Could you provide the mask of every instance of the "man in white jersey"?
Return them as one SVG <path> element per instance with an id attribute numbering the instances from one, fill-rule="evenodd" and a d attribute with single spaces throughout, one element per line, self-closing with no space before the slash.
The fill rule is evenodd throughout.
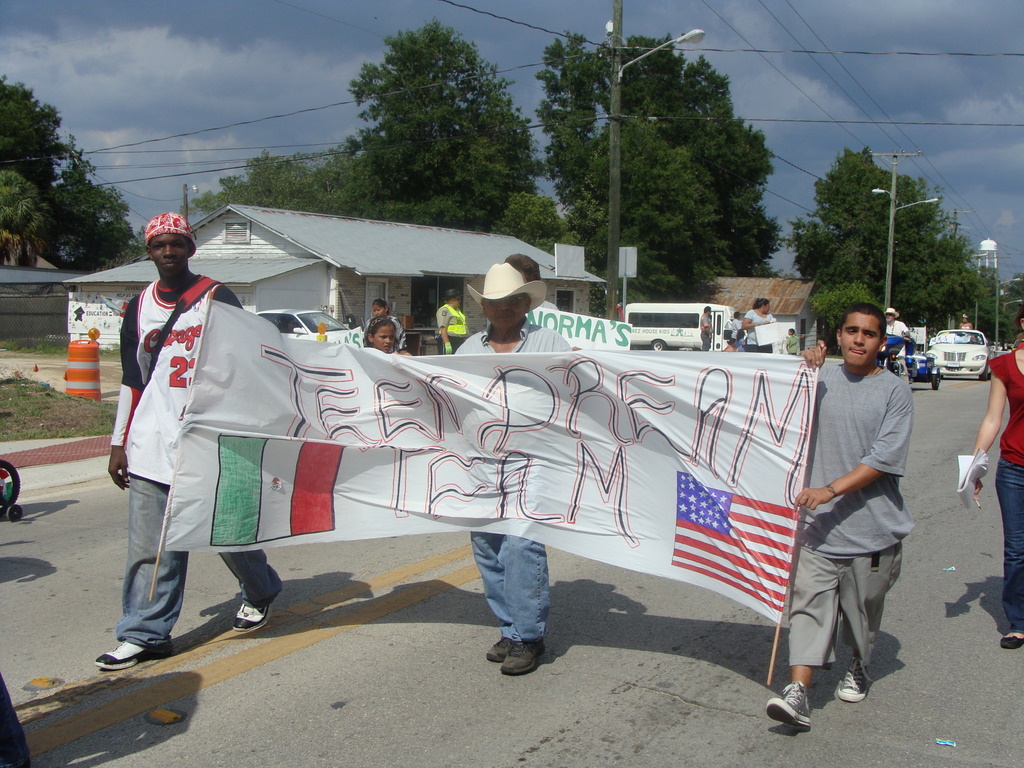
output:
<path id="1" fill-rule="evenodd" d="M 164 213 L 150 221 L 146 229 L 146 251 L 160 278 L 131 300 L 125 311 L 120 337 L 123 374 L 108 471 L 117 487 L 129 490 L 128 551 L 122 594 L 123 617 L 116 626 L 117 648 L 100 656 L 95 663 L 101 670 L 120 670 L 146 660 L 165 658 L 172 654 L 171 631 L 181 611 L 189 553 L 164 551 L 156 562 L 180 422 L 194 371 L 207 300 L 216 300 L 240 307 L 239 301 L 227 287 L 191 272 L 187 261 L 197 250 L 189 223 L 176 213 Z M 233 623 L 235 631 L 251 631 L 262 627 L 269 618 L 271 604 L 281 590 L 281 581 L 261 550 L 220 555 L 241 586 L 242 604 Z M 150 593 L 157 568 L 152 600 Z"/>

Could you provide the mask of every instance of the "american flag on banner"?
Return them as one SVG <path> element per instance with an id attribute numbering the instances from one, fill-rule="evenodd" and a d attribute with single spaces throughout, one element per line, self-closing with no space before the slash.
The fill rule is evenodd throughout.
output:
<path id="1" fill-rule="evenodd" d="M 726 596 L 744 602 L 736 593 L 751 597 L 781 617 L 784 605 L 793 553 L 797 518 L 794 509 L 743 497 L 730 492 L 705 486 L 689 473 L 678 471 L 676 527 L 673 565 L 715 580 L 719 584 L 710 588 Z"/>

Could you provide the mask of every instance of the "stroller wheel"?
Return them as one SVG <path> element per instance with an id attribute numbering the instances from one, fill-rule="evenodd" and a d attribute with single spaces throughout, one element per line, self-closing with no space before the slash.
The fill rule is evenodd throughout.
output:
<path id="1" fill-rule="evenodd" d="M 8 518 L 11 522 L 15 522 L 21 519 L 23 515 L 23 510 L 20 505 L 14 504 L 8 509 L 7 514 Z"/>
<path id="2" fill-rule="evenodd" d="M 0 459 L 0 512 L 14 505 L 17 500 L 21 487 L 19 474 L 14 466 L 8 462 Z"/>

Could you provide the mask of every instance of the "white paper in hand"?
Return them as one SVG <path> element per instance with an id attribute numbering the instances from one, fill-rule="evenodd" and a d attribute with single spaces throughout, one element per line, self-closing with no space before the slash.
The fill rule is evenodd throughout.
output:
<path id="1" fill-rule="evenodd" d="M 980 503 L 974 499 L 974 491 L 976 480 L 987 474 L 989 461 L 987 453 L 980 449 L 975 456 L 965 455 L 958 455 L 959 470 L 957 491 L 965 508 L 971 508 L 974 504 L 980 509 Z"/>

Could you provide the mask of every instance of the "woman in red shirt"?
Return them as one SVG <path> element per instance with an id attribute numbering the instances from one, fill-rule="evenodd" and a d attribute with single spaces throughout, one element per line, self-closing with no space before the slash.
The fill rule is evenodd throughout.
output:
<path id="1" fill-rule="evenodd" d="M 1004 528 L 1004 579 L 1002 596 L 1004 611 L 1009 623 L 1009 631 L 1001 638 L 1000 646 L 1007 649 L 1016 649 L 1024 646 L 1024 348 L 999 356 L 989 362 L 992 375 L 987 410 L 976 438 L 974 452 L 988 450 L 999 433 L 1005 406 L 1009 403 L 1010 414 L 1008 422 L 1000 440 L 1000 452 L 995 481 Z M 1015 319 L 1016 328 L 1024 330 L 1024 304 Z M 975 493 L 981 489 L 980 479 L 976 484 Z"/>

